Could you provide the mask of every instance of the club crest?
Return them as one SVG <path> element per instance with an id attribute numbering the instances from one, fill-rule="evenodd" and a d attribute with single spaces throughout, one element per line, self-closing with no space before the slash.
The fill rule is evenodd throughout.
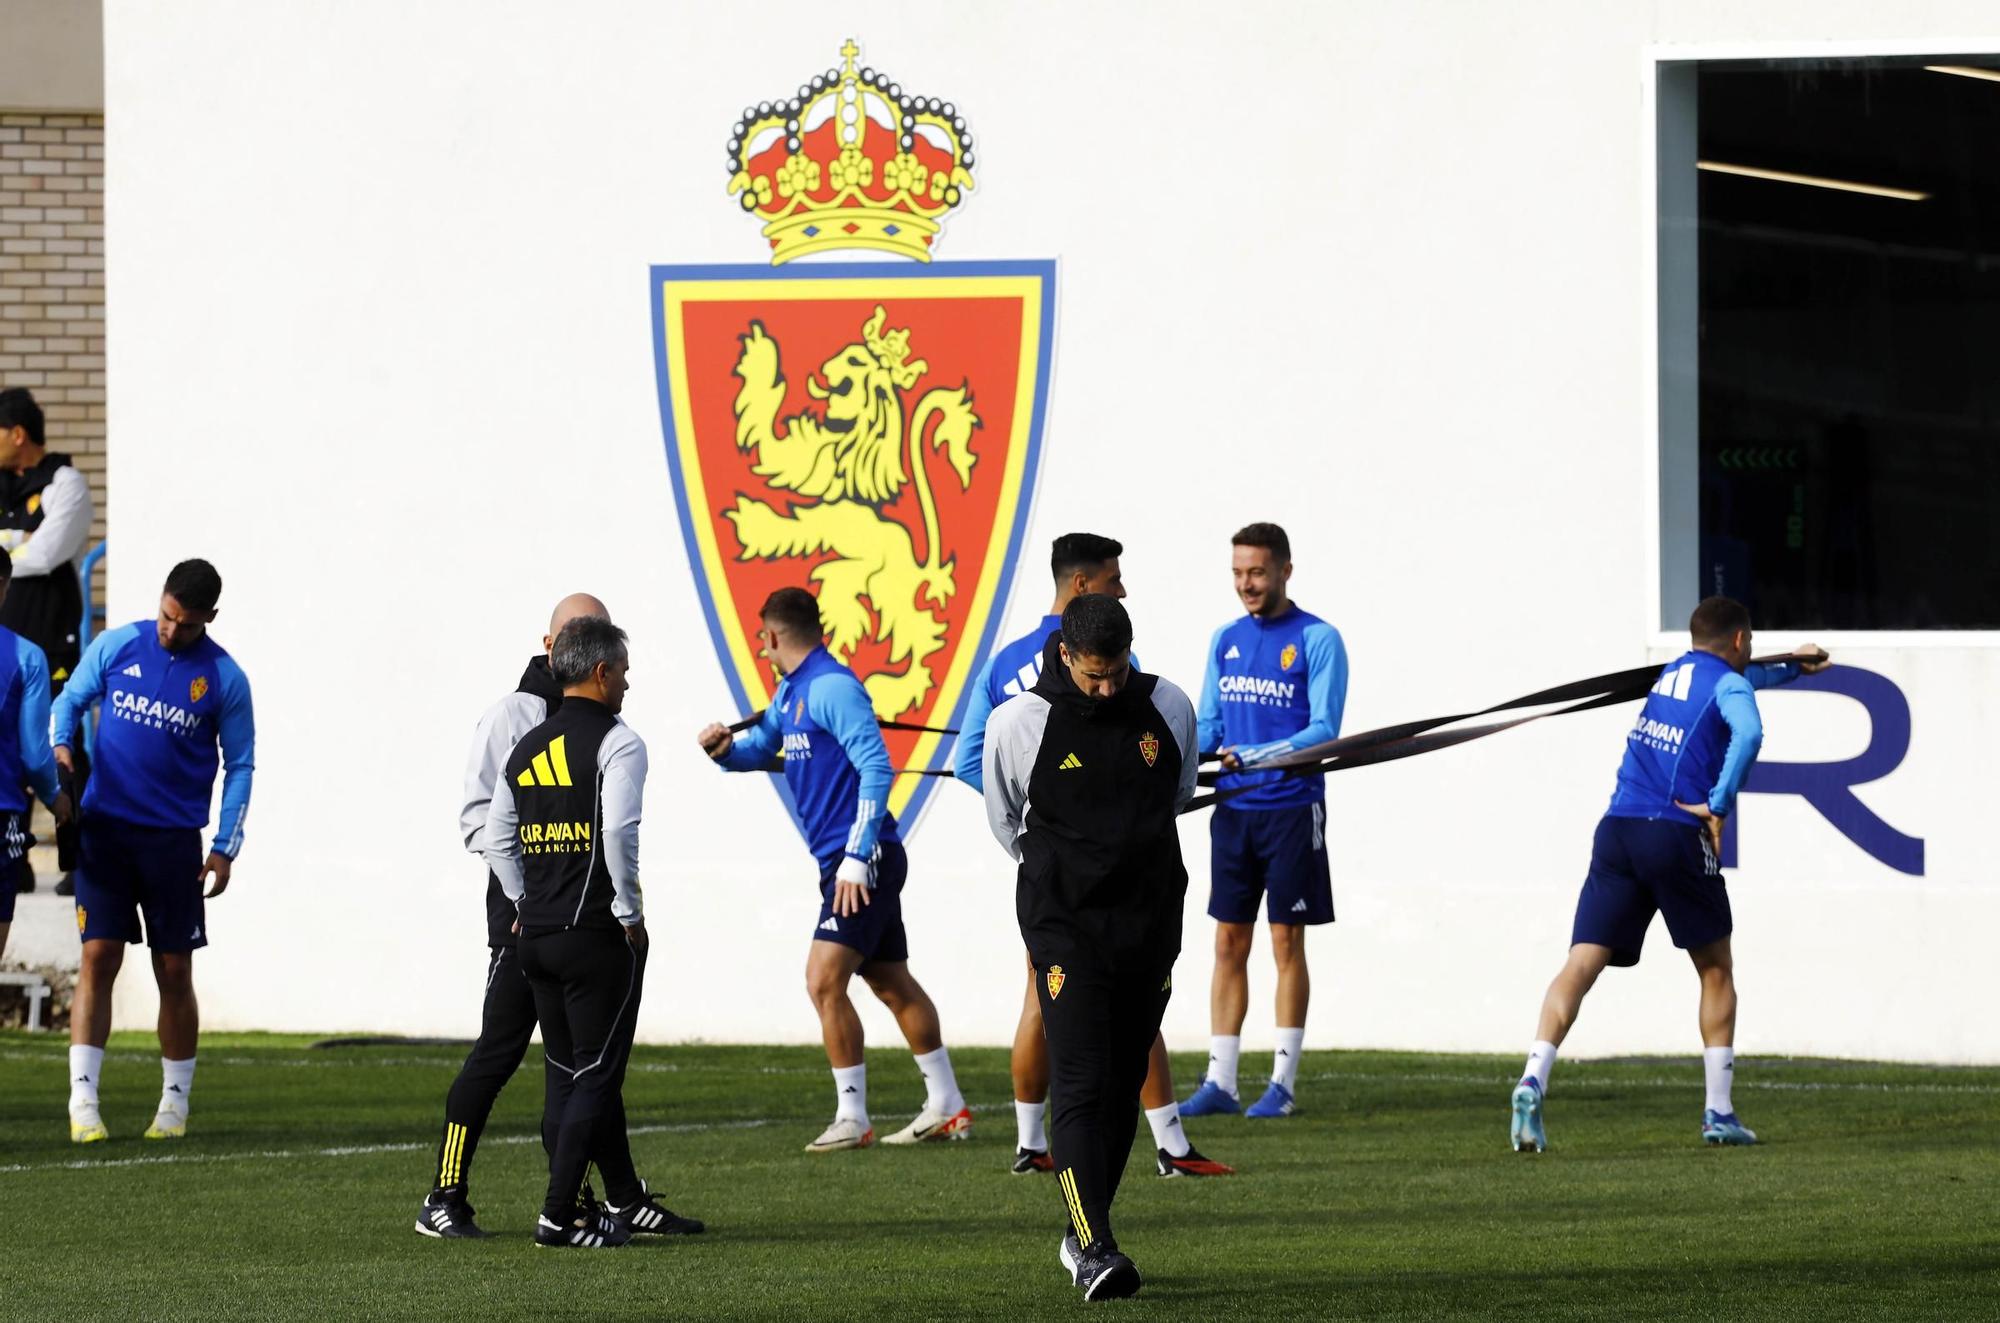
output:
<path id="1" fill-rule="evenodd" d="M 1279 658 L 1280 669 L 1287 671 L 1291 669 L 1298 655 L 1298 649 L 1296 644 L 1287 644 L 1281 651 Z"/>
<path id="2" fill-rule="evenodd" d="M 1160 749 L 1160 743 L 1158 739 L 1152 732 L 1148 731 L 1140 738 L 1138 746 L 1142 757 L 1149 768 L 1155 765 Z"/>
<path id="3" fill-rule="evenodd" d="M 1046 974 L 1046 983 L 1051 1000 L 1057 999 L 1064 985 L 1066 977 L 1061 965 L 1051 965 Z"/>
<path id="4" fill-rule="evenodd" d="M 189 692 L 190 704 L 198 703 L 208 691 L 209 685 L 205 676 L 197 676 L 191 682 Z"/>
<path id="5" fill-rule="evenodd" d="M 1053 261 L 932 262 L 944 219 L 972 190 L 972 137 L 954 104 L 910 93 L 886 74 L 857 64 L 858 46 L 845 43 L 840 66 L 811 77 L 792 95 L 748 108 L 730 130 L 728 195 L 762 222 L 770 265 L 652 267 L 650 288 L 659 394 L 668 465 L 683 535 L 718 656 L 735 700 L 746 713 L 767 706 L 775 685 L 755 638 L 761 603 L 777 587 L 804 586 L 817 595 L 830 651 L 861 678 L 880 720 L 953 728 L 1005 612 L 1039 467 L 1054 331 Z M 935 770 L 950 765 L 949 736 L 901 730 L 884 732 L 897 767 Z M 888 802 L 907 837 L 938 778 L 898 776 Z M 895 261 L 794 262 L 843 248 L 891 255 Z"/>

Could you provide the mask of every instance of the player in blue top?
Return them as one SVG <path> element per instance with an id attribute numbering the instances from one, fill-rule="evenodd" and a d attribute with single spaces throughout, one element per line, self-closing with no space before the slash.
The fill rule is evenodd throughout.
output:
<path id="1" fill-rule="evenodd" d="M 1339 631 L 1291 601 L 1288 591 L 1292 568 L 1289 538 L 1276 523 L 1251 523 L 1232 536 L 1234 588 L 1247 614 L 1219 628 L 1212 638 L 1198 711 L 1202 748 L 1223 751 L 1222 767 L 1242 774 L 1223 778 L 1220 789 L 1248 791 L 1217 805 L 1211 819 L 1211 915 L 1217 922 L 1211 1001 L 1212 1046 L 1205 1081 L 1181 1109 L 1188 1116 L 1238 1112 L 1237 1077 L 1242 1025 L 1248 1009 L 1248 966 L 1260 899 L 1264 902 L 1276 968 L 1276 1047 L 1270 1085 L 1245 1114 L 1253 1118 L 1282 1117 L 1292 1113 L 1310 991 L 1305 927 L 1335 920 L 1326 845 L 1323 777 L 1252 771 L 1261 763 L 1335 739 L 1340 732 L 1348 679 L 1347 655 Z"/>
<path id="2" fill-rule="evenodd" d="M 0 837 L 0 939 L 0 955 L 4 955 L 16 903 L 15 874 L 22 866 L 28 840 L 27 821 L 32 805 L 27 786 L 50 808 L 59 826 L 67 824 L 72 813 L 68 796 L 60 791 L 56 766 L 48 740 L 51 682 L 46 656 L 36 644 L 0 626 Z M 0 553 L 0 604 L 4 602 L 12 576 L 11 559 Z"/>
<path id="3" fill-rule="evenodd" d="M 817 599 L 801 588 L 774 591 L 762 607 L 759 638 L 780 679 L 771 703 L 756 726 L 733 739 L 726 727 L 713 723 L 697 736 L 705 752 L 729 772 L 770 771 L 779 758 L 809 848 L 819 863 L 822 901 L 806 966 L 807 988 L 818 1013 L 836 1089 L 837 1118 L 806 1150 L 814 1153 L 864 1147 L 875 1140 L 867 1109 L 863 1029 L 847 990 L 857 972 L 898 1021 L 927 1085 L 926 1105 L 909 1125 L 883 1142 L 901 1144 L 968 1138 L 973 1118 L 957 1085 L 932 999 L 910 973 L 900 899 L 908 862 L 887 802 L 894 774 L 868 693 L 853 673 L 827 652 Z"/>
<path id="4" fill-rule="evenodd" d="M 163 1093 L 147 1139 L 178 1139 L 185 1134 L 198 1034 L 198 1009 L 192 979 L 192 951 L 206 945 L 204 900 L 222 894 L 242 844 L 255 758 L 251 691 L 241 668 L 208 634 L 223 585 L 215 568 L 202 559 L 176 564 L 165 582 L 157 618 L 110 630 L 93 641 L 54 706 L 51 727 L 56 761 L 70 767 L 69 741 L 88 706 L 103 701 L 91 777 L 82 798 L 75 896 L 83 959 L 72 1010 L 71 1140 L 88 1144 L 108 1137 L 98 1108 L 98 1082 L 111 1014 L 111 992 L 128 944 L 142 939 L 150 946 L 160 1005 Z M 201 849 L 219 760 L 223 774 L 220 817 L 210 850 Z"/>
<path id="5" fill-rule="evenodd" d="M 1673 944 L 1689 953 L 1700 980 L 1700 1023 L 1704 1046 L 1706 1102 L 1701 1131 L 1707 1144 L 1755 1144 L 1756 1136 L 1735 1117 L 1731 1096 L 1736 998 L 1731 950 L 1732 914 L 1719 863 L 1722 829 L 1761 746 L 1762 726 L 1753 690 L 1784 684 L 1830 665 L 1825 652 L 1804 644 L 1798 651 L 1819 658 L 1803 664 L 1750 665 L 1752 631 L 1749 611 L 1735 600 L 1714 596 L 1698 604 L 1689 621 L 1692 649 L 1663 669 L 1629 736 L 1611 802 L 1595 831 L 1590 866 L 1576 907 L 1568 960 L 1547 990 L 1522 1080 L 1513 1093 L 1512 1145 L 1516 1151 L 1542 1152 L 1547 1146 L 1541 1110 L 1558 1047 L 1575 1021 L 1584 998 L 1606 966 L 1635 966 L 1654 913 L 1663 914 Z"/>
<path id="6" fill-rule="evenodd" d="M 1126 596 L 1120 562 L 1122 543 L 1088 532 L 1059 536 L 1052 545 L 1051 566 L 1056 599 L 1038 627 L 994 653 L 977 674 L 956 742 L 954 778 L 983 794 L 983 762 L 986 728 L 994 710 L 1010 699 L 1033 689 L 1040 676 L 1048 637 L 1060 631 L 1063 610 L 1078 596 L 1100 594 L 1122 599 Z M 1011 1056 L 1017 1126 L 1017 1150 L 1011 1167 L 1015 1175 L 1054 1170 L 1045 1123 L 1050 1067 L 1031 959 L 1029 977 Z M 1156 1141 L 1156 1169 L 1161 1177 L 1229 1175 L 1234 1170 L 1195 1151 L 1183 1130 L 1163 1038 L 1156 1034 L 1140 1098 Z"/>

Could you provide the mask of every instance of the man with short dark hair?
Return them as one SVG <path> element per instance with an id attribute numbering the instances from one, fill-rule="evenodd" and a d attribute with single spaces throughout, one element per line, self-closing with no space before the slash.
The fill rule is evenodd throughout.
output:
<path id="1" fill-rule="evenodd" d="M 1138 1096 L 1171 989 L 1171 970 L 1179 952 L 1186 881 L 1175 818 L 1194 793 L 1198 760 L 1195 713 L 1187 697 L 1167 680 L 1135 670 L 1130 660 L 1131 624 L 1123 606 L 1110 595 L 1086 595 L 1069 602 L 1033 689 L 996 710 L 988 730 L 982 781 L 989 823 L 1004 849 L 1020 862 L 1015 901 L 1022 937 L 1030 953 L 1050 1060 L 1051 1146 L 1069 1225 L 1058 1256 L 1087 1301 L 1132 1295 L 1140 1289 L 1141 1277 L 1112 1234 L 1109 1212 L 1136 1132 Z"/>
<path id="2" fill-rule="evenodd" d="M 818 601 L 804 589 L 789 586 L 770 594 L 760 613 L 759 640 L 779 679 L 770 707 L 739 737 L 717 722 L 696 737 L 706 754 L 727 772 L 771 771 L 779 758 L 802 831 L 820 867 L 821 905 L 806 968 L 807 988 L 818 1014 L 836 1091 L 836 1118 L 805 1151 L 823 1153 L 867 1147 L 876 1138 L 868 1113 L 863 1028 L 847 992 L 857 972 L 897 1020 L 926 1084 L 926 1104 L 909 1125 L 883 1141 L 898 1145 L 967 1138 L 973 1119 L 955 1079 L 935 1005 L 911 973 L 901 903 L 908 861 L 886 801 L 894 777 L 874 709 L 862 683 L 826 649 Z"/>
<path id="3" fill-rule="evenodd" d="M 1239 1111 L 1238 1074 L 1242 1026 L 1248 1010 L 1248 965 L 1260 903 L 1268 922 L 1276 970 L 1276 1042 L 1271 1079 L 1262 1096 L 1243 1112 L 1250 1118 L 1280 1118 L 1293 1112 L 1311 986 L 1304 941 L 1307 927 L 1335 921 L 1326 836 L 1324 777 L 1255 768 L 1339 736 L 1349 669 L 1340 631 L 1290 600 L 1291 546 L 1283 527 L 1253 522 L 1232 536 L 1233 586 L 1247 613 L 1218 629 L 1211 641 L 1199 707 L 1203 748 L 1222 751 L 1220 790 L 1230 797 L 1211 814 L 1211 895 L 1208 914 L 1216 920 L 1215 963 L 1211 989 L 1211 1052 L 1203 1084 L 1181 1108 L 1188 1117 Z"/>
<path id="4" fill-rule="evenodd" d="M 0 390 L 0 548 L 9 554 L 14 585 L 0 609 L 0 627 L 8 628 L 38 646 L 47 658 L 52 696 L 59 695 L 79 660 L 79 634 L 85 609 L 80 580 L 80 565 L 87 548 L 94 510 L 89 484 L 68 455 L 47 450 L 44 412 L 29 390 L 17 387 Z M 76 825 L 72 822 L 57 827 L 58 868 L 66 875 L 74 868 Z M 88 774 L 88 763 L 79 749 L 73 750 L 76 775 L 65 780 L 73 796 Z M 34 881 L 24 859 L 17 869 L 21 890 L 32 890 Z M 70 894 L 66 878 L 57 893 Z M 0 876 L 0 887 L 12 880 Z"/>
<path id="5" fill-rule="evenodd" d="M 497 876 L 489 869 L 485 904 L 490 952 L 479 1034 L 446 1097 L 444 1126 L 437 1152 L 433 1186 L 416 1216 L 415 1231 L 432 1238 L 480 1238 L 486 1234 L 477 1226 L 469 1195 L 473 1159 L 494 1101 L 522 1062 L 537 1022 L 532 990 L 520 968 L 514 903 L 504 894 Z M 516 690 L 488 708 L 478 721 L 465 769 L 460 828 L 467 850 L 483 857 L 486 825 L 494 790 L 509 757 L 527 735 L 560 708 L 564 693 L 553 677 L 547 653 L 570 620 L 588 615 L 609 618 L 608 608 L 594 596 L 578 593 L 564 597 L 553 610 L 540 652 L 528 661 Z"/>
<path id="6" fill-rule="evenodd" d="M 94 771 L 83 797 L 75 896 L 83 959 L 71 1014 L 71 1141 L 86 1144 L 108 1138 L 99 1110 L 98 1084 L 111 1016 L 111 992 L 128 944 L 142 939 L 150 946 L 160 1005 L 163 1092 L 146 1139 L 173 1140 L 185 1136 L 200 1020 L 192 977 L 192 953 L 205 945 L 205 901 L 223 894 L 241 848 L 254 768 L 254 723 L 250 686 L 241 668 L 209 635 L 223 583 L 212 564 L 195 558 L 173 566 L 162 591 L 157 618 L 112 629 L 93 641 L 52 710 L 51 739 L 59 766 L 73 768 L 71 741 L 88 706 L 103 699 Z M 200 835 L 207 822 L 219 757 L 223 774 L 220 816 L 211 847 L 203 858 Z"/>
<path id="7" fill-rule="evenodd" d="M 1050 566 L 1055 583 L 1054 604 L 1036 629 L 998 650 L 981 668 L 974 681 L 956 744 L 954 777 L 977 792 L 983 790 L 983 754 L 986 728 L 996 707 L 1033 687 L 1040 675 L 1047 641 L 1060 630 L 1062 614 L 1070 602 L 1089 593 L 1125 599 L 1120 559 L 1124 548 L 1117 540 L 1089 533 L 1068 533 L 1053 540 Z M 1015 1175 L 1052 1171 L 1046 1127 L 1049 1063 L 1031 967 L 1010 1059 L 1017 1127 L 1017 1148 L 1010 1168 Z M 1195 1151 L 1183 1128 L 1164 1040 L 1156 1035 L 1140 1100 L 1155 1140 L 1156 1171 L 1163 1177 L 1230 1175 L 1234 1170 Z"/>
<path id="8" fill-rule="evenodd" d="M 48 740 L 50 689 L 47 662 L 39 646 L 0 625 L 0 858 L 9 868 L 19 866 L 28 839 L 26 818 L 32 804 L 28 787 L 50 808 L 57 824 L 68 824 L 71 808 L 67 794 L 59 788 L 56 765 Z M 0 956 L 4 956 L 18 894 L 5 869 L 0 869 Z M 0 555 L 0 604 L 9 590 L 10 569 L 7 558 Z"/>
<path id="9" fill-rule="evenodd" d="M 1722 829 L 1761 746 L 1762 728 L 1754 691 L 1790 682 L 1829 666 L 1827 654 L 1807 643 L 1796 651 L 1817 661 L 1751 666 L 1751 615 L 1739 601 L 1712 596 L 1699 604 L 1690 618 L 1691 649 L 1662 670 L 1626 743 L 1613 796 L 1594 836 L 1590 866 L 1577 903 L 1569 956 L 1547 991 L 1522 1079 L 1512 1094 L 1511 1142 L 1515 1151 L 1544 1152 L 1543 1102 L 1558 1049 L 1603 968 L 1635 965 L 1654 914 L 1664 916 L 1673 945 L 1687 951 L 1699 977 L 1706 1094 L 1700 1134 L 1707 1145 L 1749 1145 L 1758 1139 L 1733 1112 L 1733 1040 L 1737 1006 L 1731 949 L 1732 913 L 1720 866 Z"/>
<path id="10" fill-rule="evenodd" d="M 626 634 L 602 616 L 580 615 L 566 622 L 550 646 L 550 670 L 563 695 L 561 705 L 518 744 L 494 783 L 483 840 L 485 858 L 517 913 L 520 966 L 531 986 L 544 1043 L 546 1094 L 543 1128 L 551 1173 L 534 1240 L 541 1247 L 611 1248 L 625 1244 L 635 1233 L 694 1234 L 705 1230 L 701 1222 L 679 1217 L 654 1199 L 632 1164 L 621 1091 L 634 1038 L 648 945 L 639 875 L 639 833 L 648 760 L 643 742 L 618 717 L 630 683 Z M 605 1181 L 606 1205 L 591 1207 L 581 1197 L 586 1170 L 594 1162 Z"/>

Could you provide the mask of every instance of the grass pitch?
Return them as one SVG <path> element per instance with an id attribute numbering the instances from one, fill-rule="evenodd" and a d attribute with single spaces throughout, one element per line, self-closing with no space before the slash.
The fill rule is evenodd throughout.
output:
<path id="1" fill-rule="evenodd" d="M 158 1090 L 157 1048 L 147 1035 L 114 1038 L 102 1091 L 111 1142 L 83 1150 L 65 1142 L 65 1043 L 0 1033 L 0 1318 L 145 1318 L 1032 1318 L 1083 1307 L 1056 1262 L 1060 1200 L 1050 1178 L 1009 1176 L 1013 1131 L 1004 1053 L 955 1052 L 961 1082 L 981 1117 L 971 1143 L 811 1157 L 799 1151 L 830 1115 L 828 1077 L 817 1049 L 641 1048 L 626 1089 L 638 1165 L 673 1208 L 708 1220 L 707 1236 L 610 1252 L 536 1251 L 530 1233 L 546 1171 L 535 1135 L 540 1096 L 538 1051 L 502 1097 L 475 1163 L 473 1198 L 492 1241 L 436 1243 L 411 1231 L 460 1048 L 313 1048 L 302 1038 L 215 1035 L 204 1039 L 189 1139 L 170 1146 L 140 1140 Z M 1513 1059 L 1315 1052 L 1291 1120 L 1200 1119 L 1188 1126 L 1199 1148 L 1242 1169 L 1235 1179 L 1159 1181 L 1139 1151 L 1115 1210 L 1120 1240 L 1148 1278 L 1141 1298 L 1102 1306 L 1122 1317 L 1812 1318 L 2000 1317 L 2000 1071 L 1750 1059 L 1739 1062 L 1738 1111 L 1768 1142 L 1752 1150 L 1708 1150 L 1698 1142 L 1701 1078 L 1697 1061 L 1563 1062 L 1549 1106 L 1550 1154 L 1516 1157 L 1505 1142 Z M 882 1134 L 916 1110 L 922 1085 L 905 1054 L 871 1051 L 871 1104 Z M 1175 1062 L 1184 1084 L 1201 1069 L 1193 1058 Z"/>

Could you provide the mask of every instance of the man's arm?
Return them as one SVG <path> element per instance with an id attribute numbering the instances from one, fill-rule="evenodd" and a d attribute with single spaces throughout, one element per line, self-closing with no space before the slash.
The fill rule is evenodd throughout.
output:
<path id="1" fill-rule="evenodd" d="M 786 694 L 785 688 L 781 685 L 771 705 L 764 712 L 756 725 L 736 735 L 728 748 L 713 760 L 726 771 L 739 772 L 768 771 L 782 749 L 782 736 L 779 724 L 779 716 Z"/>
<path id="2" fill-rule="evenodd" d="M 130 637 L 133 626 L 125 626 L 101 635 L 86 649 L 60 695 L 56 696 L 51 711 L 49 731 L 50 744 L 58 751 L 58 761 L 63 761 L 84 715 L 90 707 L 101 700 L 105 691 L 104 670 L 107 658 Z"/>
<path id="3" fill-rule="evenodd" d="M 986 728 L 995 709 L 990 694 L 993 660 L 990 656 L 979 670 L 974 680 L 955 748 L 953 770 L 955 778 L 978 792 L 983 791 L 983 758 Z"/>
<path id="4" fill-rule="evenodd" d="M 1048 713 L 1048 702 L 1041 695 L 1031 692 L 1011 700 L 995 712 L 989 726 L 982 767 L 983 795 L 989 826 L 1000 845 L 1013 859 L 1021 858 L 1019 840 L 1028 803 L 1029 780 Z"/>
<path id="5" fill-rule="evenodd" d="M 835 737 L 859 776 L 856 811 L 836 880 L 843 883 L 873 886 L 872 865 L 893 779 L 893 771 L 885 742 L 865 688 L 851 676 L 832 674 L 816 680 L 807 693 L 808 714 Z"/>
<path id="6" fill-rule="evenodd" d="M 44 576 L 59 570 L 75 573 L 71 563 L 80 555 L 88 539 L 92 515 L 92 504 L 87 479 L 73 467 L 60 469 L 43 493 L 43 520 L 26 545 L 12 554 L 14 577 Z"/>
<path id="7" fill-rule="evenodd" d="M 467 758 L 463 781 L 463 801 L 460 818 L 461 835 L 468 853 L 481 854 L 487 816 L 494 785 L 502 776 L 507 761 L 523 736 L 542 718 L 526 721 L 531 712 L 546 715 L 546 704 L 531 694 L 512 693 L 487 709 L 478 720 Z"/>
<path id="8" fill-rule="evenodd" d="M 1723 678 L 1716 687 L 1716 708 L 1730 730 L 1730 740 L 1717 783 L 1708 796 L 1707 807 L 1717 817 L 1725 817 L 1733 811 L 1736 797 L 1761 747 L 1762 726 L 1751 684 L 1745 677 L 1732 674 Z"/>
<path id="9" fill-rule="evenodd" d="M 1198 720 L 1194 709 L 1183 690 L 1161 677 L 1156 682 L 1153 698 L 1154 705 L 1175 740 L 1181 756 L 1180 774 L 1175 803 L 1177 813 L 1191 800 L 1196 792 L 1200 750 L 1198 746 Z"/>
<path id="10" fill-rule="evenodd" d="M 1349 667 L 1342 637 L 1336 629 L 1323 623 L 1309 626 L 1302 635 L 1306 660 L 1306 684 L 1309 707 L 1308 724 L 1290 737 L 1237 751 L 1245 766 L 1254 766 L 1263 761 L 1308 749 L 1337 739 L 1343 719 Z"/>
<path id="11" fill-rule="evenodd" d="M 1228 627 L 1224 626 L 1212 634 L 1200 696 L 1197 722 L 1200 750 L 1212 752 L 1220 749 L 1225 735 L 1220 709 L 1219 686 L 1219 656 L 1222 634 Z"/>
<path id="12" fill-rule="evenodd" d="M 233 861 L 242 848 L 244 823 L 250 801 L 254 767 L 254 721 L 251 692 L 246 675 L 232 658 L 224 657 L 217 662 L 221 707 L 216 726 L 222 754 L 223 776 L 221 808 L 211 852 Z"/>
<path id="13" fill-rule="evenodd" d="M 612 913 L 627 928 L 643 921 L 643 904 L 639 880 L 639 836 L 648 759 L 643 741 L 622 724 L 614 728 L 600 747 L 600 769 L 602 773 L 602 811 L 604 859 L 615 889 Z"/>
<path id="14" fill-rule="evenodd" d="M 23 681 L 17 736 L 21 760 L 32 786 L 43 803 L 53 808 L 61 787 L 49 739 L 50 685 L 45 654 L 33 643 L 17 636 L 16 644 L 17 660 Z"/>
<path id="15" fill-rule="evenodd" d="M 525 892 L 525 882 L 520 853 L 517 809 L 511 786 L 504 776 L 497 779 L 488 808 L 488 817 L 483 833 L 483 854 L 488 867 L 499 881 L 504 894 L 518 907 Z"/>

